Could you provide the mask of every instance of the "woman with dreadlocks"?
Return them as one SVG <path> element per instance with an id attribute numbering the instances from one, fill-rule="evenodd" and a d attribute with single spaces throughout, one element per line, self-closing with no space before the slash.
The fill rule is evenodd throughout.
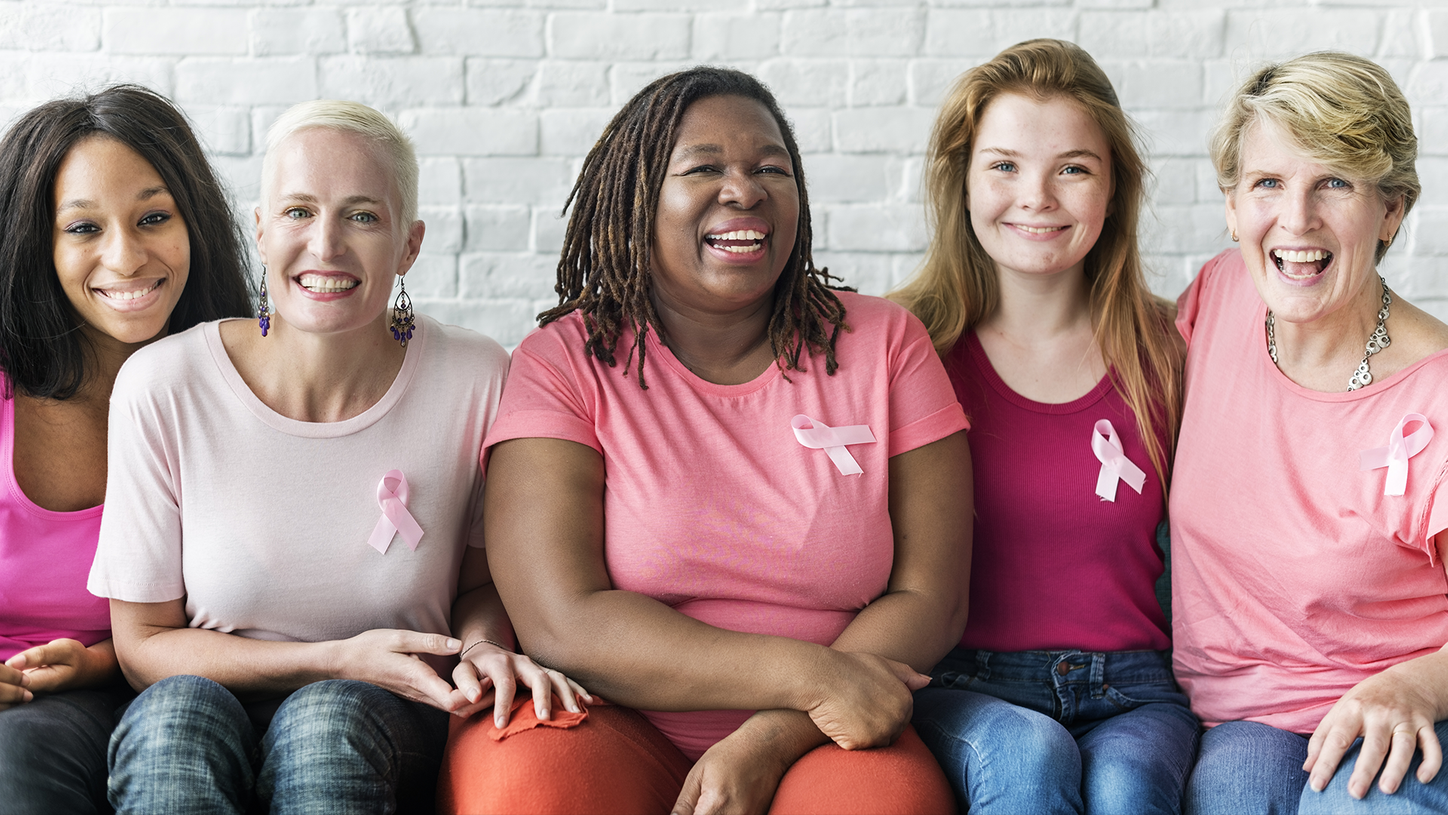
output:
<path id="1" fill-rule="evenodd" d="M 969 557 L 969 461 L 964 418 L 923 325 L 893 303 L 827 287 L 829 276 L 812 263 L 809 209 L 797 145 L 776 101 L 757 80 L 733 70 L 698 68 L 656 80 L 619 111 L 589 155 L 569 200 L 573 209 L 559 270 L 559 303 L 516 351 L 498 420 L 490 432 L 485 518 L 490 564 L 521 643 L 536 660 L 572 675 L 610 702 L 530 728 L 526 709 L 503 731 L 484 721 L 455 722 L 439 796 L 447 812 L 933 812 L 954 808 L 943 776 L 907 723 L 921 675 L 957 641 L 966 616 Z"/>

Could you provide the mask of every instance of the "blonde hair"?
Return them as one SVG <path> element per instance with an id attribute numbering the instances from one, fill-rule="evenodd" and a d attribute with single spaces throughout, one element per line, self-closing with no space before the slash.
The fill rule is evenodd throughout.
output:
<path id="1" fill-rule="evenodd" d="M 357 134 L 371 141 L 378 146 L 399 190 L 401 225 L 404 230 L 417 220 L 419 165 L 412 142 L 397 125 L 377 110 L 356 102 L 341 100 L 315 100 L 297 104 L 285 111 L 268 130 L 262 173 L 263 182 L 262 197 L 266 195 L 266 180 L 270 178 L 274 168 L 276 148 L 286 139 L 303 130 L 318 128 Z"/>
<path id="2" fill-rule="evenodd" d="M 1010 92 L 1041 100 L 1063 98 L 1075 102 L 1093 119 L 1110 145 L 1113 195 L 1103 231 L 1085 259 L 1096 341 L 1113 381 L 1137 419 L 1138 431 L 1159 476 L 1166 483 L 1172 444 L 1180 421 L 1182 350 L 1171 334 L 1170 304 L 1152 295 L 1146 283 L 1137 242 L 1137 226 L 1142 205 L 1146 167 L 1134 143 L 1134 132 L 1107 77 L 1086 51 L 1071 43 L 1048 38 L 1020 42 L 962 75 L 943 104 L 931 135 L 926 171 L 929 216 L 935 232 L 926 259 L 915 277 L 890 297 L 913 311 L 924 323 L 939 354 L 946 354 L 965 331 L 995 312 L 1000 299 L 996 266 L 975 235 L 965 200 L 966 180 L 976 132 L 991 101 Z M 1161 429 L 1169 441 L 1165 450 L 1158 440 Z"/>
<path id="3" fill-rule="evenodd" d="M 1416 170 L 1417 140 L 1413 130 L 1409 104 L 1389 73 L 1374 62 L 1348 53 L 1326 51 L 1310 53 L 1279 64 L 1266 65 L 1249 77 L 1235 93 L 1211 137 L 1211 156 L 1221 189 L 1230 195 L 1240 182 L 1242 145 L 1246 130 L 1254 123 L 1268 121 L 1280 126 L 1307 157 L 1347 176 L 1372 182 L 1384 201 L 1402 200 L 1405 217 L 1420 196 L 1421 186 Z M 1392 241 L 1379 241 L 1375 260 L 1381 261 Z"/>

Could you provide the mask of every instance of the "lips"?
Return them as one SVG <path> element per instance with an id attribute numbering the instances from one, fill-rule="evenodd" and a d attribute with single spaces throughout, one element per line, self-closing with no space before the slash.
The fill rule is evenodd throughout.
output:
<path id="1" fill-rule="evenodd" d="M 123 288 L 119 287 L 103 288 L 97 287 L 92 290 L 109 300 L 124 302 L 141 299 L 161 285 L 164 279 L 158 279 L 138 288 Z"/>
<path id="2" fill-rule="evenodd" d="M 327 274 L 312 272 L 303 272 L 296 277 L 298 285 L 312 292 L 322 294 L 338 293 L 348 291 L 358 286 L 361 282 L 351 275 L 339 274 Z"/>
<path id="3" fill-rule="evenodd" d="M 1279 271 L 1289 278 L 1295 280 L 1309 280 L 1323 273 L 1332 264 L 1333 254 L 1324 250 L 1315 248 L 1307 249 L 1279 249 L 1270 250 L 1269 254 Z"/>
<path id="4" fill-rule="evenodd" d="M 760 218 L 745 217 L 732 219 L 712 226 L 704 236 L 704 244 L 719 252 L 743 260 L 753 257 L 762 252 L 771 232 L 769 224 Z"/>

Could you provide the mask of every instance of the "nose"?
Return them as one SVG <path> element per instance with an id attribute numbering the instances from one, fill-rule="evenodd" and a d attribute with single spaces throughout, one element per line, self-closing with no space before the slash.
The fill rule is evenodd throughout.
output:
<path id="1" fill-rule="evenodd" d="M 1282 211 L 1279 216 L 1279 224 L 1292 235 L 1303 235 L 1318 227 L 1318 215 L 1316 211 L 1316 197 L 1311 189 L 1297 189 L 1285 196 Z"/>
<path id="2" fill-rule="evenodd" d="M 751 171 L 741 170 L 731 170 L 725 173 L 719 195 L 720 203 L 731 204 L 743 209 L 751 209 L 767 197 L 767 192 L 756 176 Z"/>
<path id="3" fill-rule="evenodd" d="M 342 225 L 335 219 L 322 214 L 313 219 L 310 237 L 308 243 L 309 251 L 318 259 L 324 261 L 330 261 L 346 252 L 342 231 Z"/>
<path id="4" fill-rule="evenodd" d="M 132 230 L 122 228 L 109 230 L 102 256 L 102 261 L 106 268 L 119 274 L 130 276 L 136 274 L 144 265 L 148 257 L 142 238 Z"/>
<path id="5" fill-rule="evenodd" d="M 1055 208 L 1056 200 L 1051 175 L 1039 174 L 1023 174 L 1018 194 L 1018 203 L 1022 208 L 1033 211 L 1048 211 Z"/>

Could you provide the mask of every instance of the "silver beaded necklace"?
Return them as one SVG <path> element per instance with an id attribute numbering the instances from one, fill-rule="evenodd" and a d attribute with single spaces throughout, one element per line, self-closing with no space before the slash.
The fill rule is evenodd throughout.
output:
<path id="1" fill-rule="evenodd" d="M 1369 358 L 1391 345 L 1391 341 L 1387 333 L 1385 323 L 1388 318 L 1392 299 L 1385 279 L 1380 276 L 1380 282 L 1382 286 L 1382 306 L 1379 311 L 1376 327 L 1366 342 L 1365 353 L 1357 369 L 1348 382 L 1347 390 L 1351 392 L 1372 383 L 1373 379 L 1369 369 Z M 1275 318 L 1270 308 L 1267 313 L 1266 322 L 1267 343 L 1269 355 L 1275 366 L 1279 363 L 1275 339 Z"/>

